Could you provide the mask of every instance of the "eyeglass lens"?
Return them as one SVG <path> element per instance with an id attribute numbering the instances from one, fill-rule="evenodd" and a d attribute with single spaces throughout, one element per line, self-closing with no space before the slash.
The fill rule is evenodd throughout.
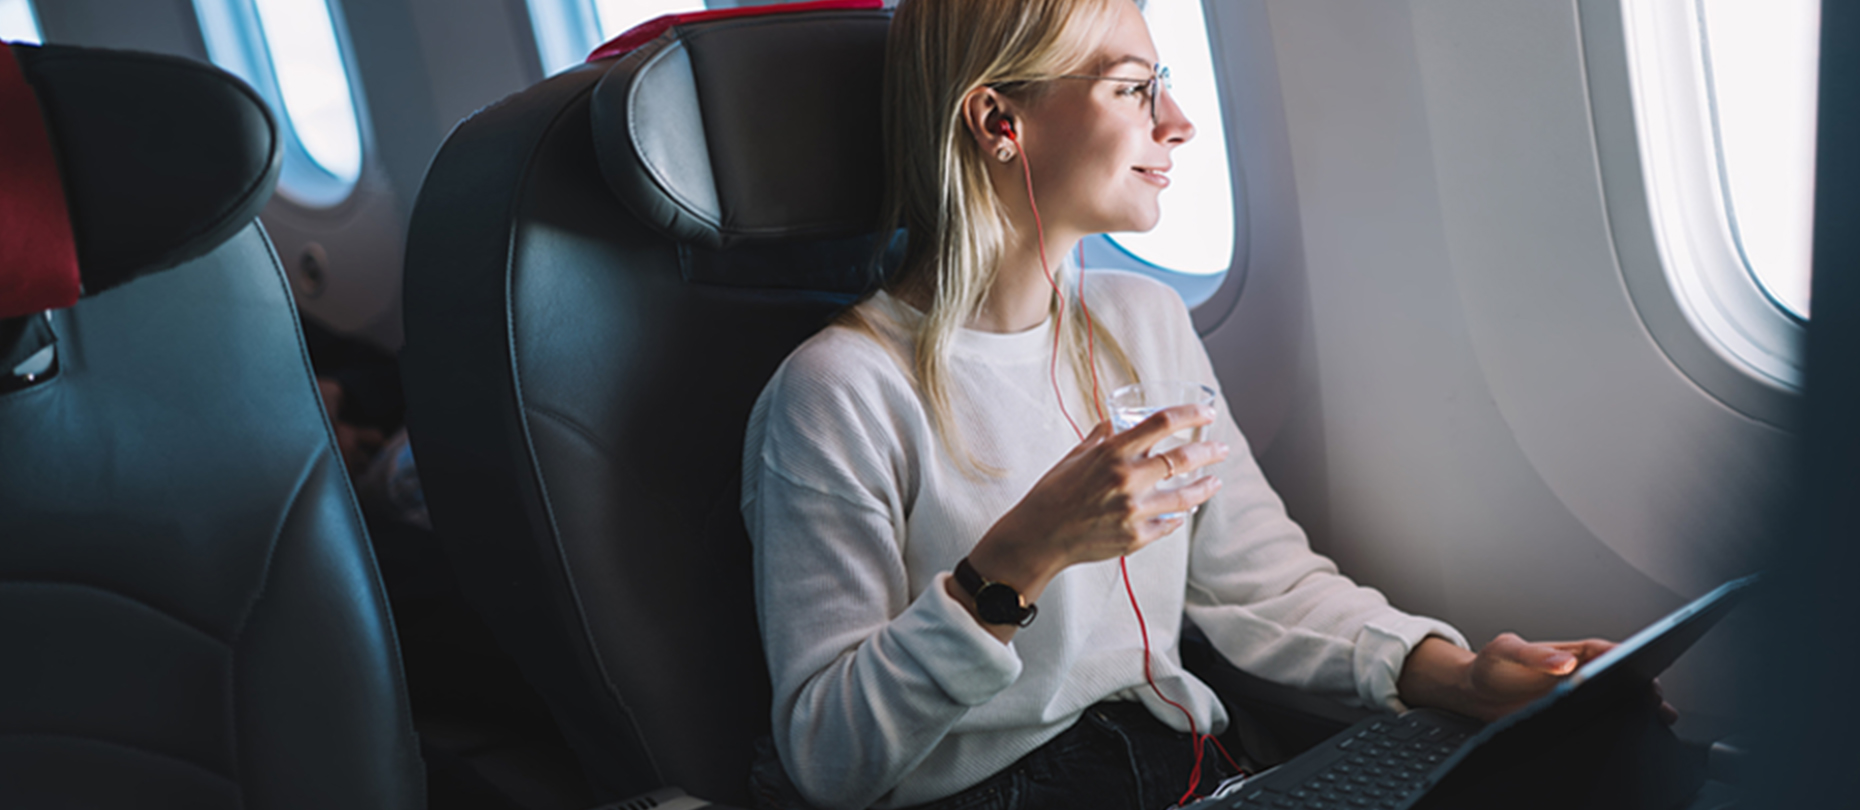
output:
<path id="1" fill-rule="evenodd" d="M 1154 73 L 1147 85 L 1148 98 L 1153 126 L 1159 124 L 1158 106 L 1160 97 L 1163 91 L 1170 88 L 1170 73 L 1168 68 L 1159 64 L 1154 67 Z"/>

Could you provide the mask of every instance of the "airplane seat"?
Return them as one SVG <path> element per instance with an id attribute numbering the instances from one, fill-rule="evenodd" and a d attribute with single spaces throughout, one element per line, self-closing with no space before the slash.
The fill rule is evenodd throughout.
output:
<path id="1" fill-rule="evenodd" d="M 418 744 L 411 725 L 392 625 L 366 535 L 305 354 L 287 281 L 257 217 L 276 184 L 281 163 L 280 131 L 261 99 L 238 79 L 200 62 L 158 55 L 68 47 L 0 46 L 0 676 L 0 807 L 372 808 L 409 810 L 425 806 Z"/>
<path id="2" fill-rule="evenodd" d="M 549 707 L 600 801 L 626 800 L 670 785 L 712 801 L 746 805 L 754 739 L 768 732 L 770 687 L 756 628 L 749 546 L 739 513 L 740 463 L 746 418 L 762 386 L 790 350 L 875 283 L 873 238 L 881 192 L 878 100 L 888 16 L 877 0 L 705 12 L 620 39 L 615 53 L 558 75 L 476 113 L 456 127 L 430 166 L 410 223 L 405 270 L 403 376 L 408 424 L 432 519 L 467 596 Z"/>
<path id="3" fill-rule="evenodd" d="M 403 373 L 407 419 L 432 519 L 465 594 L 547 704 L 600 801 L 619 801 L 669 786 L 712 800 L 746 805 L 753 740 L 769 732 L 770 689 L 755 622 L 750 548 L 740 516 L 740 464 L 746 419 L 763 385 L 791 350 L 881 280 L 873 265 L 883 177 L 879 106 L 888 15 L 877 0 L 845 0 L 696 14 L 645 25 L 597 51 L 593 60 L 485 108 L 456 127 L 431 164 L 410 221 L 405 272 Z M 1361 712 L 1244 675 L 1209 650 L 1195 663 L 1239 715 L 1253 720 L 1247 748 L 1276 763 L 1355 721 Z M 902 240 L 886 239 L 884 268 L 900 257 Z"/>

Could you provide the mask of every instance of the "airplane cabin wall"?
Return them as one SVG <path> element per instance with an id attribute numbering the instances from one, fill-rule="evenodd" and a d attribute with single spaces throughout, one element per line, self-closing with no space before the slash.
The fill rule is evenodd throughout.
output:
<path id="1" fill-rule="evenodd" d="M 206 59 L 205 45 L 194 17 L 191 0 L 140 0 L 131 4 L 118 0 L 36 0 L 33 4 L 44 39 L 48 43 L 149 51 Z"/>
<path id="2" fill-rule="evenodd" d="M 1476 645 L 1507 629 L 1532 638 L 1624 637 L 1686 600 L 1754 567 L 1771 501 L 1787 469 L 1791 434 L 1728 408 L 1685 377 L 1648 334 L 1621 279 L 1590 104 L 1591 82 L 1626 81 L 1625 75 L 1594 75 L 1585 60 L 1583 14 L 1620 13 L 1611 2 L 1495 4 L 1478 0 L 1358 3 L 1266 0 L 1208 4 L 1221 41 L 1227 110 L 1251 218 L 1244 287 L 1234 310 L 1204 335 L 1234 410 L 1270 478 L 1320 550 L 1402 607 L 1453 621 Z M 1669 699 L 1706 734 L 1721 729 L 1731 701 L 1735 616 L 1663 677 Z"/>

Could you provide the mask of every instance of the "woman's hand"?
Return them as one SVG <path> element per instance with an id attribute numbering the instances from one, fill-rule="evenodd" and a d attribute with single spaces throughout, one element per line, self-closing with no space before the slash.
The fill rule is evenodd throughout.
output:
<path id="1" fill-rule="evenodd" d="M 1411 651 L 1396 686 L 1402 700 L 1412 706 L 1433 706 L 1489 722 L 1511 713 L 1549 692 L 1563 677 L 1616 646 L 1614 642 L 1598 639 L 1564 642 L 1530 643 L 1512 633 L 1501 633 L 1475 654 L 1437 637 L 1426 638 Z M 1668 725 L 1677 719 L 1677 712 L 1662 701 L 1659 712 Z M 1652 699 L 1659 699 L 1657 681 Z"/>
<path id="2" fill-rule="evenodd" d="M 1161 518 L 1167 513 L 1184 512 L 1210 499 L 1220 488 L 1220 480 L 1208 475 L 1178 489 L 1156 490 L 1156 484 L 1170 475 L 1188 473 L 1224 459 L 1228 453 L 1226 445 L 1210 442 L 1190 443 L 1150 457 L 1149 452 L 1162 438 L 1213 423 L 1214 409 L 1196 404 L 1165 408 L 1123 433 L 1114 433 L 1108 422 L 1100 422 L 1080 443 L 1036 483 L 1025 497 L 993 526 L 968 557 L 982 578 L 1012 586 L 1031 603 L 1059 571 L 1078 563 L 1109 559 L 1131 553 L 1181 527 L 1184 517 Z"/>

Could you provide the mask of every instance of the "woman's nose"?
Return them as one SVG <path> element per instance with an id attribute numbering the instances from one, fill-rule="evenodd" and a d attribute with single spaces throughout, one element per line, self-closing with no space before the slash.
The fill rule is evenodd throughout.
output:
<path id="1" fill-rule="evenodd" d="M 1157 99 L 1156 119 L 1153 135 L 1157 141 L 1174 145 L 1179 145 L 1192 139 L 1196 133 L 1195 127 L 1174 99 L 1173 94 L 1164 88 Z"/>

